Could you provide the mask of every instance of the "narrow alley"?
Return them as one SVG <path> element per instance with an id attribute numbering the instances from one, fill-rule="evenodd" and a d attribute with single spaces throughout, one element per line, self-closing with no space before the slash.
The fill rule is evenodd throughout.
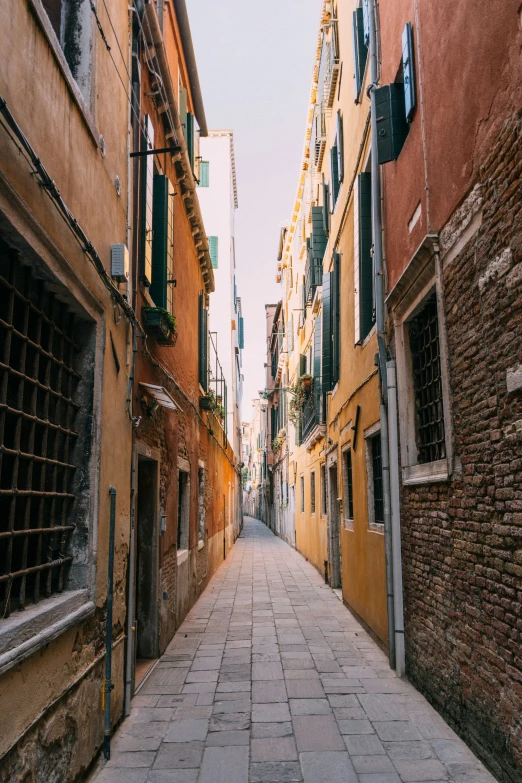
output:
<path id="1" fill-rule="evenodd" d="M 384 653 L 320 577 L 317 571 L 300 555 L 257 520 L 247 517 L 241 537 L 181 626 L 159 662 L 133 700 L 131 713 L 113 738 L 111 760 L 91 778 L 96 783 L 306 783 L 411 783 L 418 782 L 492 783 L 494 779 L 424 698 L 406 681 L 395 678 Z"/>

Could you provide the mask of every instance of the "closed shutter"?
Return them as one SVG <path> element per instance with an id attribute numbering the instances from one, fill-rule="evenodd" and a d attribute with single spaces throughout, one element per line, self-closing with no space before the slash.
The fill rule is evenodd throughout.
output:
<path id="1" fill-rule="evenodd" d="M 340 325 L 340 254 L 335 252 L 334 263 L 334 269 L 332 275 L 331 300 L 332 326 L 332 387 L 339 380 L 340 374 L 340 338 L 341 334 Z"/>
<path id="2" fill-rule="evenodd" d="M 364 340 L 370 331 L 374 323 L 373 306 L 373 286 L 372 233 L 371 195 L 371 173 L 363 172 L 357 177 L 357 223 L 355 227 L 358 243 L 358 293 L 359 327 L 359 340 Z"/>
<path id="3" fill-rule="evenodd" d="M 240 349 L 244 349 L 244 320 L 242 316 L 239 316 L 239 336 L 238 340 L 239 346 Z"/>
<path id="4" fill-rule="evenodd" d="M 209 252 L 210 256 L 213 269 L 218 268 L 218 236 L 208 236 Z"/>
<path id="5" fill-rule="evenodd" d="M 205 299 L 204 294 L 200 292 L 199 296 L 198 341 L 198 379 L 201 386 L 206 392 L 208 389 L 208 312 L 204 307 Z"/>
<path id="6" fill-rule="evenodd" d="M 332 340 L 331 317 L 331 287 L 332 273 L 326 273 L 323 275 L 322 288 L 322 376 L 323 392 L 331 391 L 332 386 Z"/>
<path id="7" fill-rule="evenodd" d="M 154 177 L 154 155 L 145 155 L 142 159 L 141 167 L 142 181 L 142 209 L 141 254 L 141 272 L 144 284 L 150 287 L 152 280 L 152 251 L 153 229 L 153 199 Z M 149 115 L 144 116 L 144 134 L 142 138 L 142 151 L 154 149 L 154 130 Z"/>
<path id="8" fill-rule="evenodd" d="M 368 48 L 365 43 L 363 9 L 358 7 L 353 14 L 353 42 L 354 64 L 354 76 L 355 102 L 358 104 L 364 75 L 368 53 Z"/>
<path id="9" fill-rule="evenodd" d="M 330 225 L 329 204 L 329 187 L 324 178 L 324 173 L 323 175 L 322 189 L 323 191 L 323 204 L 322 208 L 323 222 L 323 230 L 325 235 L 329 234 Z"/>
<path id="10" fill-rule="evenodd" d="M 331 190 L 332 206 L 331 211 L 334 211 L 339 191 L 338 161 L 338 148 L 336 144 L 330 148 L 330 160 L 331 182 Z"/>
<path id="11" fill-rule="evenodd" d="M 152 277 L 150 289 L 150 294 L 156 306 L 167 309 L 167 268 L 169 227 L 168 222 L 169 194 L 169 181 L 166 175 L 154 175 L 153 198 L 153 225 L 152 260 Z"/>
<path id="12" fill-rule="evenodd" d="M 209 161 L 200 161 L 200 181 L 199 183 L 200 187 L 209 187 Z"/>
<path id="13" fill-rule="evenodd" d="M 192 171 L 194 171 L 194 116 L 191 112 L 187 112 L 186 119 L 186 140 L 188 155 Z"/>
<path id="14" fill-rule="evenodd" d="M 337 112 L 337 146 L 338 168 L 338 182 L 342 184 L 344 177 L 344 144 L 343 121 L 342 115 L 340 109 Z"/>
<path id="15" fill-rule="evenodd" d="M 323 219 L 323 206 L 312 206 L 312 225 L 311 248 L 314 259 L 318 258 L 322 261 L 326 247 L 327 241 L 327 237 L 325 233 Z"/>
<path id="16" fill-rule="evenodd" d="M 403 31 L 402 38 L 402 57 L 403 77 L 405 108 L 406 119 L 410 122 L 416 105 L 415 92 L 414 65 L 412 30 L 411 24 L 407 23 Z"/>

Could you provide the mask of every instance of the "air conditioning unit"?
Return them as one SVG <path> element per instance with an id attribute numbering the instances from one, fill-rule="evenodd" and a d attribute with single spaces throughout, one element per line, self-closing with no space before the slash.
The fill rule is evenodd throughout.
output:
<path id="1" fill-rule="evenodd" d="M 127 282 L 129 278 L 129 252 L 127 247 L 123 244 L 115 244 L 111 246 L 111 276 L 115 281 L 123 283 Z"/>

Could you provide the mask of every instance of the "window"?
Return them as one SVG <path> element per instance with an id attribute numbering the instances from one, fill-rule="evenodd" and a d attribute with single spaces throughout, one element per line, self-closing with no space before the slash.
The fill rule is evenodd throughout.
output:
<path id="1" fill-rule="evenodd" d="M 373 521 L 376 523 L 384 523 L 383 479 L 382 476 L 382 464 L 381 439 L 380 433 L 370 438 L 373 490 Z"/>
<path id="2" fill-rule="evenodd" d="M 205 536 L 205 506 L 204 502 L 205 490 L 205 472 L 203 466 L 199 466 L 198 471 L 198 542 L 204 542 Z"/>
<path id="3" fill-rule="evenodd" d="M 209 236 L 208 238 L 209 250 L 212 266 L 214 269 L 218 268 L 218 236 Z"/>
<path id="4" fill-rule="evenodd" d="M 200 161 L 200 176 L 199 187 L 209 187 L 209 161 Z"/>
<path id="5" fill-rule="evenodd" d="M 366 7 L 366 15 L 363 11 L 363 8 L 357 8 L 353 14 L 353 43 L 354 65 L 354 73 L 355 103 L 359 102 L 368 55 L 369 33 L 369 24 L 368 27 L 368 38 L 365 33 L 365 22 L 368 16 Z"/>
<path id="6" fill-rule="evenodd" d="M 304 513 L 305 507 L 304 489 L 305 485 L 304 481 L 304 477 L 305 476 L 301 475 L 300 480 L 300 486 L 301 508 L 301 512 Z"/>
<path id="7" fill-rule="evenodd" d="M 358 175 L 355 183 L 354 212 L 354 286 L 355 300 L 354 304 L 355 326 L 355 344 L 360 343 L 366 338 L 375 323 L 373 302 L 374 294 L 372 247 L 372 217 L 371 194 L 371 172 L 363 172 Z"/>
<path id="8" fill-rule="evenodd" d="M 144 155 L 140 165 L 142 206 L 141 213 L 140 260 L 140 270 L 143 282 L 146 286 L 150 286 L 152 281 L 153 210 L 154 194 L 154 177 L 155 173 L 154 162 L 154 155 Z M 154 129 L 149 115 L 144 115 L 144 132 L 141 137 L 141 143 L 142 151 L 154 149 Z"/>
<path id="9" fill-rule="evenodd" d="M 339 164 L 338 153 L 337 138 L 330 150 L 330 178 L 331 186 L 330 190 L 331 198 L 330 212 L 334 212 L 338 196 L 340 184 L 339 181 L 339 173 L 338 166 Z"/>
<path id="10" fill-rule="evenodd" d="M 331 391 L 339 379 L 340 375 L 340 262 L 340 254 L 336 253 L 334 257 L 334 268 L 332 272 L 323 275 L 322 294 L 322 388 L 323 392 Z"/>
<path id="11" fill-rule="evenodd" d="M 414 62 L 412 28 L 411 23 L 407 23 L 403 31 L 402 38 L 402 71 L 404 91 L 405 110 L 406 120 L 411 121 L 416 106 L 415 89 Z"/>
<path id="12" fill-rule="evenodd" d="M 178 550 L 187 550 L 189 546 L 189 521 L 190 499 L 190 481 L 189 474 L 186 470 L 178 469 L 178 516 L 177 547 Z"/>
<path id="13" fill-rule="evenodd" d="M 315 515 L 316 509 L 316 476 L 315 471 L 312 471 L 310 475 L 310 482 L 311 494 L 310 499 L 311 509 L 311 513 Z"/>
<path id="14" fill-rule="evenodd" d="M 152 245 L 152 261 L 150 294 L 156 306 L 163 308 L 172 314 L 173 310 L 173 256 L 174 238 L 173 234 L 174 206 L 174 189 L 169 179 L 165 175 L 155 174 L 153 181 L 153 198 L 152 221 L 153 232 Z"/>
<path id="15" fill-rule="evenodd" d="M 353 505 L 353 485 L 352 462 L 352 454 L 351 449 L 348 449 L 343 452 L 343 504 L 345 524 L 348 523 L 353 523 L 354 516 Z"/>
<path id="16" fill-rule="evenodd" d="M 91 445 L 88 433 L 92 409 L 93 357 L 90 324 L 79 319 L 62 300 L 66 292 L 61 293 L 33 275 L 33 267 L 22 263 L 18 255 L 0 241 L 0 444 L 0 587 L 0 618 L 6 619 L 12 614 L 58 594 L 87 587 L 89 524 L 89 468 Z"/>
<path id="17" fill-rule="evenodd" d="M 320 470 L 321 490 L 321 512 L 323 516 L 327 516 L 327 492 L 326 469 L 325 464 L 323 463 Z"/>
<path id="18" fill-rule="evenodd" d="M 415 425 L 419 464 L 433 462 L 446 458 L 446 452 L 439 340 L 437 304 L 434 292 L 425 303 L 422 309 L 409 323 L 409 336 L 413 373 L 415 401 Z"/>
<path id="19" fill-rule="evenodd" d="M 88 105 L 91 103 L 90 90 L 91 56 L 92 44 L 92 11 L 89 3 L 83 3 L 76 0 L 42 0 L 42 4 L 57 38 L 70 71 Z"/>

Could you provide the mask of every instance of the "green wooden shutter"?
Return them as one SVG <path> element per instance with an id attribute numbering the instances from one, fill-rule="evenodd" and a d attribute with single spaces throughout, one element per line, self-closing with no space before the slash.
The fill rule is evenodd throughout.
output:
<path id="1" fill-rule="evenodd" d="M 355 102 L 358 103 L 365 71 L 368 49 L 364 39 L 364 21 L 362 8 L 357 8 L 353 14 L 353 39 L 354 61 L 354 74 Z"/>
<path id="2" fill-rule="evenodd" d="M 209 236 L 208 238 L 209 250 L 212 266 L 214 268 L 218 268 L 218 236 Z"/>
<path id="3" fill-rule="evenodd" d="M 194 171 L 194 116 L 191 112 L 187 112 L 186 119 L 186 139 L 188 155 L 192 171 Z"/>
<path id="4" fill-rule="evenodd" d="M 337 112 L 337 146 L 338 168 L 338 182 L 342 183 L 344 176 L 344 144 L 343 121 L 342 115 L 340 109 Z"/>
<path id="5" fill-rule="evenodd" d="M 150 294 L 156 306 L 166 309 L 167 305 L 167 267 L 169 227 L 168 222 L 168 214 L 169 202 L 168 198 L 169 188 L 169 181 L 167 176 L 156 174 L 153 181 L 153 213 L 152 276 Z"/>
<path id="6" fill-rule="evenodd" d="M 338 161 L 338 148 L 336 144 L 330 148 L 330 161 L 331 181 L 332 213 L 334 211 L 339 191 Z"/>
<path id="7" fill-rule="evenodd" d="M 296 428 L 296 445 L 298 446 L 302 445 L 303 440 L 302 433 L 302 420 L 301 416 L 299 416 L 297 421 Z"/>
<path id="8" fill-rule="evenodd" d="M 323 175 L 322 187 L 323 193 L 323 203 L 322 207 L 323 223 L 323 230 L 325 235 L 329 235 L 330 223 L 329 200 L 329 187 L 324 178 L 324 173 Z"/>
<path id="9" fill-rule="evenodd" d="M 208 312 L 205 308 L 205 298 L 204 293 L 199 293 L 198 309 L 199 313 L 198 324 L 198 379 L 201 386 L 206 392 L 208 389 Z"/>
<path id="10" fill-rule="evenodd" d="M 334 263 L 334 269 L 332 275 L 331 300 L 332 344 L 332 387 L 339 380 L 340 374 L 340 338 L 341 334 L 340 327 L 340 254 L 335 252 Z"/>
<path id="11" fill-rule="evenodd" d="M 200 178 L 199 187 L 209 187 L 209 161 L 200 161 Z"/>
<path id="12" fill-rule="evenodd" d="M 331 304 L 331 287 L 332 273 L 325 273 L 323 276 L 322 289 L 322 378 L 323 392 L 331 391 L 332 386 L 332 353 Z"/>
<path id="13" fill-rule="evenodd" d="M 327 243 L 327 237 L 325 233 L 323 219 L 323 206 L 312 206 L 312 226 L 311 245 L 313 257 L 322 261 Z"/>
<path id="14" fill-rule="evenodd" d="M 244 349 L 244 320 L 242 316 L 239 316 L 239 328 L 238 333 L 239 331 L 238 341 L 239 347 L 240 349 Z"/>
<path id="15" fill-rule="evenodd" d="M 359 223 L 358 228 L 359 250 L 359 301 L 360 339 L 363 340 L 368 335 L 374 323 L 373 308 L 373 273 L 372 246 L 371 175 L 368 171 L 358 175 L 358 205 Z"/>
<path id="16" fill-rule="evenodd" d="M 150 287 L 152 279 L 152 254 L 153 232 L 153 199 L 154 177 L 154 155 L 146 155 L 141 158 L 141 175 L 142 185 L 141 190 L 142 200 L 141 211 L 142 215 L 141 238 L 141 274 L 145 285 Z M 154 130 L 149 115 L 144 116 L 144 134 L 142 138 L 142 152 L 154 148 Z"/>

